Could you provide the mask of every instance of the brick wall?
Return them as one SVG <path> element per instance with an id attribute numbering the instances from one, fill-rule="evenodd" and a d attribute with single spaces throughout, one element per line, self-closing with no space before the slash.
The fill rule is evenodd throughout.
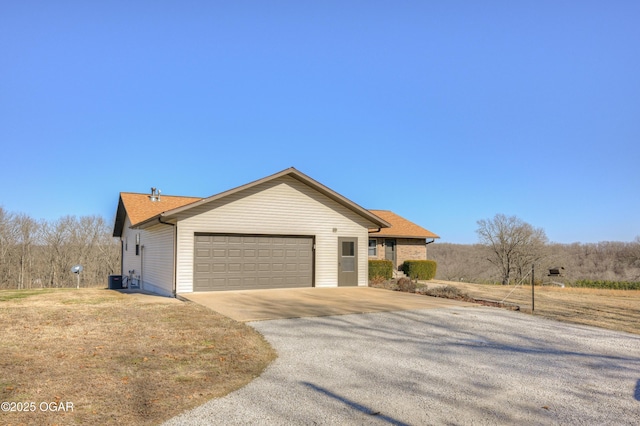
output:
<path id="1" fill-rule="evenodd" d="M 426 247 L 424 239 L 419 239 L 397 238 L 396 241 L 396 263 L 394 266 L 396 270 L 405 260 L 426 260 Z M 385 259 L 385 248 L 383 244 L 385 240 L 384 238 L 376 238 L 377 242 L 377 252 L 375 256 L 369 256 L 369 260 L 381 260 Z"/>
<path id="2" fill-rule="evenodd" d="M 397 253 L 396 255 L 397 259 L 397 263 L 396 267 L 399 267 L 406 260 L 426 260 L 426 247 L 424 239 L 397 239 L 397 247 L 396 245 Z"/>

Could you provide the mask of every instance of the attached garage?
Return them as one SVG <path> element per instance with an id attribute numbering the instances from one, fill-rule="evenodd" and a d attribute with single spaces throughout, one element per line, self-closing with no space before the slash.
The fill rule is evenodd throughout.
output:
<path id="1" fill-rule="evenodd" d="M 313 237 L 303 236 L 226 235 L 222 234 L 195 234 L 194 261 L 194 291 L 244 290 L 253 289 L 286 288 L 309 287 L 313 286 Z"/>
<path id="2" fill-rule="evenodd" d="M 139 282 L 142 289 L 159 294 L 173 295 L 190 292 L 307 287 L 368 286 L 368 230 L 391 226 L 386 221 L 295 169 L 291 168 L 275 174 L 207 198 L 167 196 L 153 190 L 151 194 L 121 193 L 113 235 L 120 238 L 122 245 L 122 274 L 130 276 L 129 282 Z"/>

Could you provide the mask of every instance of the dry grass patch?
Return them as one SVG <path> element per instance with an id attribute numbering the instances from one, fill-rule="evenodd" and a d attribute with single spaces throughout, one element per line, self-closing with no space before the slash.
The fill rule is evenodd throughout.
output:
<path id="1" fill-rule="evenodd" d="M 557 320 L 640 334 L 640 291 L 634 290 L 616 290 L 577 288 L 564 288 L 545 286 L 535 286 L 535 315 Z M 428 282 L 429 288 L 436 285 L 449 285 L 454 287 L 474 298 L 501 301 L 511 292 L 506 302 L 518 304 L 523 311 L 531 313 L 531 288 L 528 284 L 514 289 L 513 285 L 508 286 L 475 284 L 432 280 Z"/>
<path id="2" fill-rule="evenodd" d="M 0 344 L 0 401 L 21 402 L 35 402 L 38 409 L 32 412 L 0 412 L 0 424 L 156 424 L 215 397 L 224 395 L 244 385 L 259 375 L 275 357 L 275 353 L 262 336 L 250 327 L 222 316 L 199 305 L 165 298 L 146 299 L 103 289 L 63 289 L 51 291 L 0 291 L 0 318 L 3 328 Z M 73 402 L 73 412 L 44 412 L 39 409 L 40 402 Z"/>

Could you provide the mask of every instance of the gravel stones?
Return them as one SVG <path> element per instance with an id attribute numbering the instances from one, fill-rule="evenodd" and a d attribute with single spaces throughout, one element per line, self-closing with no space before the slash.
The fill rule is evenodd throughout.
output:
<path id="1" fill-rule="evenodd" d="M 315 424 L 510 424 L 523 422 L 541 424 L 636 424 L 640 413 L 640 336 L 590 327 L 560 323 L 517 312 L 485 307 L 455 308 L 278 320 L 250 323 L 275 347 L 279 357 L 261 376 L 243 388 L 222 398 L 218 398 L 168 421 L 166 425 Z"/>

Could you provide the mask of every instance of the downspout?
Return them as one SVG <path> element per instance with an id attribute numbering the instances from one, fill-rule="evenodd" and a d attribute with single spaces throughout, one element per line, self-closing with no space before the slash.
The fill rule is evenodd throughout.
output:
<path id="1" fill-rule="evenodd" d="M 177 260 L 177 228 L 176 224 L 161 221 L 163 217 L 159 216 L 157 221 L 161 224 L 171 226 L 174 228 L 173 251 L 174 256 L 173 263 L 173 271 L 172 294 L 174 298 L 177 296 L 177 291 L 176 287 L 177 283 L 177 264 L 176 266 Z"/>
<path id="2" fill-rule="evenodd" d="M 125 241 L 120 236 L 121 248 L 121 265 L 120 272 L 123 276 L 124 274 L 124 255 L 125 249 L 124 251 L 125 245 Z"/>
<path id="3" fill-rule="evenodd" d="M 425 240 L 425 260 L 428 260 L 428 251 L 426 246 L 430 244 L 435 242 L 435 239 L 432 238 L 431 241 Z"/>
<path id="4" fill-rule="evenodd" d="M 140 280 L 139 284 L 140 290 L 144 290 L 144 245 L 140 245 L 140 273 Z"/>

